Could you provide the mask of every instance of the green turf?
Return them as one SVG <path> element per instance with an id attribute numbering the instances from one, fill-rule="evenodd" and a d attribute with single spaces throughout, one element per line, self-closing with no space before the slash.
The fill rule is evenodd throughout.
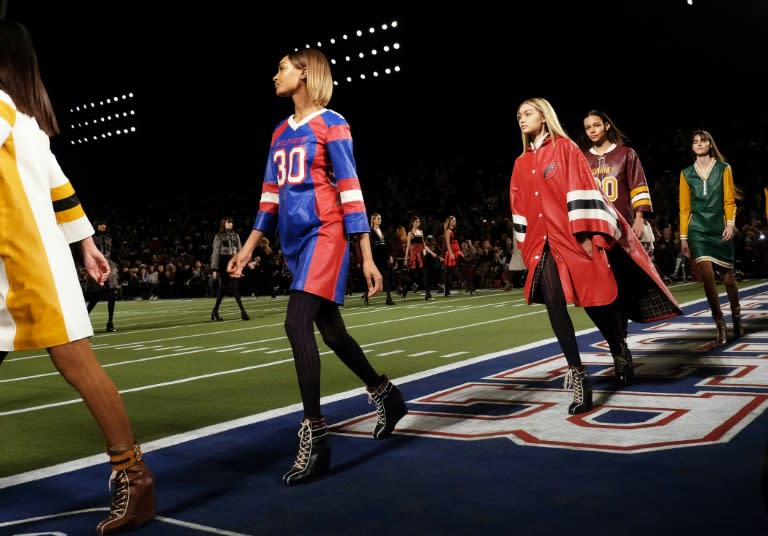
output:
<path id="1" fill-rule="evenodd" d="M 90 314 L 97 334 L 91 340 L 101 361 L 123 395 L 138 440 L 145 442 L 300 402 L 294 367 L 283 327 L 287 299 L 283 296 L 276 299 L 251 297 L 244 300 L 252 320 L 243 322 L 232 298 L 226 298 L 220 311 L 225 322 L 210 321 L 211 299 L 140 301 L 118 302 L 115 317 L 116 333 L 105 333 L 106 306 L 102 303 Z M 382 295 L 372 298 L 368 307 L 353 295 L 341 311 L 351 335 L 359 342 L 377 370 L 395 378 L 553 337 L 543 306 L 524 304 L 521 291 L 483 291 L 474 296 L 463 293 L 426 302 L 420 294 L 411 294 L 406 302 L 397 298 L 395 306 L 386 306 Z M 58 375 L 44 351 L 10 353 L 0 370 L 0 433 L 0 478 L 103 452 L 103 439 L 76 392 Z M 322 358 L 322 392 L 324 396 L 362 387 L 357 379 L 319 340 Z M 680 304 L 704 298 L 701 284 L 675 284 L 672 289 Z M 594 327 L 581 308 L 570 308 L 577 331 Z M 744 281 L 742 287 L 764 281 Z"/>

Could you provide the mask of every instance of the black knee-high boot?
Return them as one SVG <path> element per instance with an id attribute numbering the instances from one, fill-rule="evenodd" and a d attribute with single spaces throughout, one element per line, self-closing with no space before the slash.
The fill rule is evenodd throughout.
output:
<path id="1" fill-rule="evenodd" d="M 585 307 L 585 311 L 605 338 L 608 343 L 614 363 L 614 372 L 616 380 L 625 385 L 631 383 L 634 367 L 631 353 L 626 343 L 624 332 L 624 317 L 613 304 L 605 306 L 595 307 Z"/>
<path id="2" fill-rule="evenodd" d="M 239 281 L 235 280 L 231 280 L 231 287 L 233 295 L 238 306 L 241 312 L 242 320 L 246 321 L 250 319 L 249 315 L 246 311 L 242 302 L 239 285 Z"/>
<path id="3" fill-rule="evenodd" d="M 219 315 L 218 310 L 219 312 L 219 307 L 223 298 L 223 294 L 220 288 L 220 292 L 217 294 L 216 301 L 211 313 L 211 320 L 220 321 L 224 319 Z"/>
<path id="4" fill-rule="evenodd" d="M 108 317 L 108 321 L 106 327 L 106 332 L 115 332 L 116 330 L 113 323 L 113 319 L 114 315 L 116 298 L 117 289 L 111 288 L 107 290 L 107 299 Z"/>
<path id="5" fill-rule="evenodd" d="M 425 300 L 431 300 L 432 298 L 430 286 L 429 274 L 429 270 L 425 263 L 425 265 L 422 269 L 422 279 L 425 292 Z"/>

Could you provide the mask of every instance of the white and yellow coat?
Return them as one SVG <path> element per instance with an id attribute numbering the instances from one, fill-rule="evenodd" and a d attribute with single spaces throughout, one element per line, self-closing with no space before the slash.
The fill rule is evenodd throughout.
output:
<path id="1" fill-rule="evenodd" d="M 72 186 L 64 174 L 51 150 L 49 137 L 39 126 L 35 119 L 19 111 L 8 94 L 0 89 L 0 351 L 46 348 L 91 336 L 93 332 L 69 244 L 83 240 L 95 232 L 84 212 Z"/>

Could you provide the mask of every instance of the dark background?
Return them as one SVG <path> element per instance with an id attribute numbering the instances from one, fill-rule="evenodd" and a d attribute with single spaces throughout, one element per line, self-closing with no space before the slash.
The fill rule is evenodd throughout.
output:
<path id="1" fill-rule="evenodd" d="M 630 137 L 645 166 L 649 183 L 690 163 L 689 134 L 694 127 L 710 130 L 733 167 L 736 180 L 751 195 L 765 183 L 767 110 L 764 84 L 768 2 L 683 1 L 645 2 L 608 1 L 512 3 L 500 9 L 497 3 L 466 3 L 464 8 L 449 10 L 442 5 L 362 3 L 343 9 L 320 3 L 313 7 L 294 2 L 271 5 L 243 2 L 52 2 L 32 0 L 5 0 L 6 17 L 26 23 L 36 44 L 43 75 L 62 124 L 68 124 L 70 107 L 85 100 L 133 89 L 136 95 L 138 133 L 119 139 L 73 146 L 68 131 L 54 138 L 54 150 L 82 198 L 98 204 L 108 197 L 113 205 L 139 207 L 154 201 L 229 189 L 248 195 L 259 190 L 271 132 L 277 122 L 292 112 L 291 102 L 275 98 L 271 80 L 280 58 L 291 49 L 349 31 L 398 19 L 397 40 L 403 46 L 394 57 L 403 70 L 393 76 L 339 85 L 329 106 L 351 121 L 361 181 L 393 172 L 412 162 L 431 163 L 460 158 L 469 166 L 508 174 L 522 149 L 515 117 L 518 104 L 529 96 L 549 98 L 572 137 L 580 134 L 582 114 L 593 106 L 605 110 Z"/>

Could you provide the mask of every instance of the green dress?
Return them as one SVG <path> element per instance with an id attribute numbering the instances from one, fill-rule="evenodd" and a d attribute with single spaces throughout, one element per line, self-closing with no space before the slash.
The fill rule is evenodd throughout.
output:
<path id="1" fill-rule="evenodd" d="M 680 193 L 681 220 L 681 238 L 686 236 L 695 262 L 709 261 L 728 269 L 734 269 L 734 240 L 725 241 L 722 236 L 726 223 L 732 222 L 735 216 L 734 188 L 730 165 L 717 160 L 704 180 L 693 164 L 681 172 Z M 686 184 L 689 195 L 689 203 L 686 202 Z"/>

